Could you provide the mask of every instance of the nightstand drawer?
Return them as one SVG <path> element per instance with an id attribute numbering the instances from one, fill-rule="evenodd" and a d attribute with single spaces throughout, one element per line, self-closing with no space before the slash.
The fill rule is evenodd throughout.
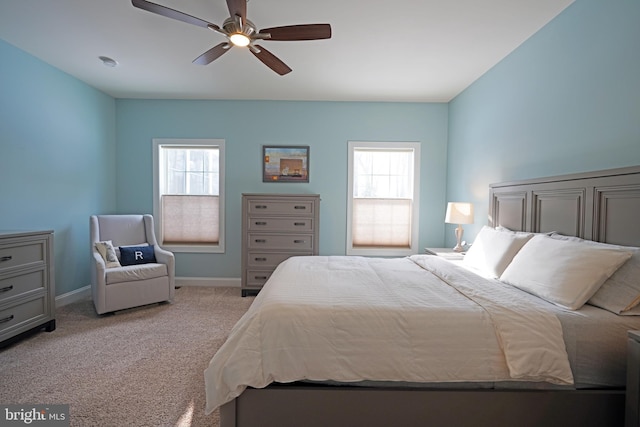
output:
<path id="1" fill-rule="evenodd" d="M 270 250 L 305 250 L 309 251 L 313 250 L 313 240 L 314 236 L 310 234 L 278 234 L 256 233 L 248 233 L 248 249 L 260 249 L 267 248 Z"/>
<path id="2" fill-rule="evenodd" d="M 301 216 L 308 215 L 310 216 L 314 214 L 314 203 L 309 200 L 284 200 L 280 201 L 276 200 L 250 200 L 248 203 L 248 213 L 251 215 L 292 215 Z"/>
<path id="3" fill-rule="evenodd" d="M 0 273 L 12 269 L 16 269 L 25 267 L 29 267 L 40 264 L 44 265 L 46 258 L 45 256 L 46 252 L 45 241 L 33 241 L 31 242 L 23 242 L 12 244 L 11 246 L 7 245 L 0 246 Z"/>
<path id="4" fill-rule="evenodd" d="M 253 217 L 249 220 L 248 227 L 248 231 L 274 231 L 307 232 L 313 231 L 314 227 L 314 223 L 312 218 L 285 218 Z"/>
<path id="5" fill-rule="evenodd" d="M 6 276 L 0 279 L 0 304 L 9 299 L 31 291 L 42 289 L 45 290 L 45 277 L 44 270 L 38 270 L 32 272 L 10 276 Z"/>

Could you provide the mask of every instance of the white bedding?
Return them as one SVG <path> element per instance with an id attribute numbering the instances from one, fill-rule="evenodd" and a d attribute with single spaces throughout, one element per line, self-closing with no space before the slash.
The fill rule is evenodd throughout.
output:
<path id="1" fill-rule="evenodd" d="M 518 290 L 478 276 L 437 257 L 416 255 L 412 257 L 389 259 L 332 256 L 294 257 L 280 264 L 245 315 L 236 325 L 205 371 L 207 413 L 238 396 L 247 386 L 262 388 L 273 382 L 290 382 L 302 380 L 332 380 L 342 382 L 376 381 L 441 382 L 543 381 L 555 384 L 573 384 L 573 378 L 558 318 L 541 302 L 537 303 Z"/>

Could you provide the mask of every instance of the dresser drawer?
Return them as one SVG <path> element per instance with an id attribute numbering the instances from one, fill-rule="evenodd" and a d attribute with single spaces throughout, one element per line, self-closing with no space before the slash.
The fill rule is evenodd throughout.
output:
<path id="1" fill-rule="evenodd" d="M 36 322 L 46 317 L 47 310 L 45 296 L 0 310 L 0 338 L 6 332 L 12 329 L 19 328 L 30 322 Z"/>
<path id="2" fill-rule="evenodd" d="M 246 287 L 255 288 L 261 288 L 271 275 L 273 270 L 264 271 L 258 270 L 247 270 L 246 275 Z"/>
<path id="3" fill-rule="evenodd" d="M 32 272 L 0 278 L 0 304 L 9 299 L 34 290 L 45 289 L 45 274 L 44 270 L 38 270 Z"/>
<path id="4" fill-rule="evenodd" d="M 305 215 L 312 216 L 314 213 L 314 205 L 313 201 L 309 200 L 248 200 L 248 213 L 251 215 L 292 215 L 301 216 Z"/>
<path id="5" fill-rule="evenodd" d="M 290 253 L 278 253 L 256 252 L 249 252 L 247 256 L 247 266 L 251 269 L 274 268 L 280 264 L 283 261 L 295 255 L 295 256 L 312 255 L 312 252 L 306 253 L 298 253 L 294 254 Z"/>
<path id="6" fill-rule="evenodd" d="M 314 230 L 314 222 L 312 218 L 280 218 L 276 217 L 272 218 L 268 217 L 253 217 L 249 219 L 248 228 L 249 231 L 279 231 L 302 232 L 310 232 Z"/>
<path id="7" fill-rule="evenodd" d="M 44 264 L 46 260 L 46 252 L 45 241 L 33 241 L 31 242 L 22 242 L 9 245 L 0 245 L 0 273 L 6 270 L 17 268 L 28 267 L 39 264 Z"/>
<path id="8" fill-rule="evenodd" d="M 263 248 L 273 250 L 306 250 L 311 251 L 313 248 L 313 234 L 278 234 L 256 233 L 248 233 L 248 247 L 250 250 Z"/>

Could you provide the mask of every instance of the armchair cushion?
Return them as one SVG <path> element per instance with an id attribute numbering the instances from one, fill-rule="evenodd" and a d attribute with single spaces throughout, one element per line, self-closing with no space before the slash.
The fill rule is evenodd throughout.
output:
<path id="1" fill-rule="evenodd" d="M 142 246 L 124 246 L 120 247 L 120 264 L 123 266 L 143 264 L 152 263 L 156 263 L 154 248 L 154 245 L 146 245 Z"/>
<path id="2" fill-rule="evenodd" d="M 167 276 L 167 267 L 165 264 L 149 263 L 148 264 L 132 265 L 106 269 L 106 285 L 118 283 L 136 281 L 156 278 L 158 277 Z"/>

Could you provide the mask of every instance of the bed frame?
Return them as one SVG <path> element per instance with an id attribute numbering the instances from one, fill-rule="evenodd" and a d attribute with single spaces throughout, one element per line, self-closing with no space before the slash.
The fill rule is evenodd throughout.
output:
<path id="1" fill-rule="evenodd" d="M 381 388 L 297 384 L 274 384 L 262 389 L 249 388 L 237 398 L 220 408 L 221 427 L 270 426 L 390 426 L 453 426 L 460 427 L 484 425 L 499 426 L 625 426 L 625 401 L 626 397 L 627 427 L 638 426 L 638 392 L 640 381 L 639 369 L 628 369 L 627 388 L 635 391 L 625 396 L 625 389 L 587 390 L 510 390 L 476 389 Z M 640 247 L 640 227 L 638 223 L 640 208 L 640 166 L 594 172 L 494 184 L 490 186 L 489 225 L 506 227 L 514 230 L 540 232 L 555 231 L 596 241 Z M 634 368 L 640 365 L 640 351 L 628 361 Z"/>

